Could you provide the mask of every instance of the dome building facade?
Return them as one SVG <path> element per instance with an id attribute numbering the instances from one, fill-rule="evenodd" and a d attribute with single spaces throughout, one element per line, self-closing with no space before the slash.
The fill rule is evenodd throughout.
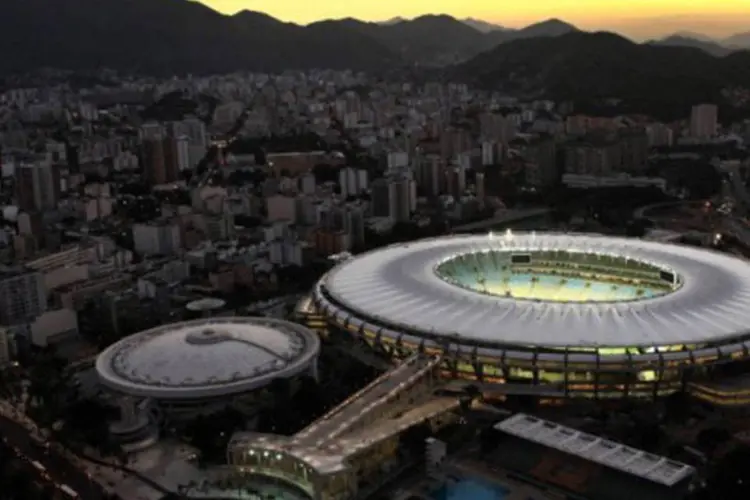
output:
<path id="1" fill-rule="evenodd" d="M 252 402 L 260 391 L 276 378 L 291 379 L 306 375 L 317 377 L 317 360 L 321 343 L 315 333 L 300 325 L 276 319 L 239 317 L 219 317 L 163 325 L 125 338 L 104 350 L 96 360 L 96 370 L 101 384 L 114 394 L 133 401 L 150 400 L 162 411 L 173 417 L 183 417 L 212 412 L 233 403 Z"/>

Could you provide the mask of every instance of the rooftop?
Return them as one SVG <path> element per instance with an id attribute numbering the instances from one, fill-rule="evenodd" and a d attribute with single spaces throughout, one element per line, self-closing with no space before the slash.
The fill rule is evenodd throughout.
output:
<path id="1" fill-rule="evenodd" d="M 517 437 L 543 445 L 583 459 L 621 471 L 664 486 L 672 486 L 695 473 L 695 469 L 689 465 L 656 455 L 535 417 L 524 414 L 517 414 L 495 425 L 495 429 Z"/>
<path id="2" fill-rule="evenodd" d="M 222 317 L 168 324 L 127 337 L 103 351 L 97 359 L 96 367 L 101 382 L 113 389 L 128 394 L 145 397 L 168 398 L 195 398 L 225 395 L 259 388 L 275 378 L 297 375 L 307 369 L 317 356 L 320 346 L 318 337 L 314 333 L 299 325 L 275 319 L 238 317 Z"/>
<path id="3" fill-rule="evenodd" d="M 546 233 L 509 233 L 504 235 L 483 235 L 444 237 L 395 245 L 358 256 L 340 265 L 326 275 L 315 290 L 316 298 L 329 308 L 329 313 L 356 326 L 364 321 L 368 328 L 378 329 L 385 324 L 384 336 L 402 332 L 431 338 L 462 339 L 459 343 L 498 346 L 520 345 L 553 348 L 599 347 L 648 348 L 682 345 L 700 345 L 712 342 L 728 344 L 747 334 L 750 323 L 750 265 L 745 261 L 729 255 L 697 248 L 642 240 L 595 235 Z M 486 294 L 452 285 L 436 274 L 435 266 L 455 256 L 490 251 L 508 255 L 548 251 L 610 256 L 648 264 L 680 279 L 682 285 L 674 292 L 643 300 L 619 302 L 586 302 L 525 300 Z"/>
<path id="4" fill-rule="evenodd" d="M 186 306 L 187 309 L 194 312 L 204 311 L 208 311 L 220 309 L 227 303 L 223 299 L 213 298 L 208 297 L 189 302 Z"/>

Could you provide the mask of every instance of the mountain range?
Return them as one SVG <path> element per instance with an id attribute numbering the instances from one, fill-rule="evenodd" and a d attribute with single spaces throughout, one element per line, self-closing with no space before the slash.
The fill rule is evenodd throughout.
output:
<path id="1" fill-rule="evenodd" d="M 750 49 L 750 32 L 746 33 L 741 33 L 719 40 L 698 33 L 688 32 L 679 32 L 658 40 L 653 40 L 646 43 L 659 45 L 692 47 L 697 48 L 716 56 L 720 57 L 738 50 L 745 50 Z"/>
<path id="2" fill-rule="evenodd" d="M 725 90 L 733 88 L 750 89 L 750 51 L 736 51 L 721 57 L 714 56 L 699 48 L 653 44 L 638 44 L 616 34 L 602 32 L 590 33 L 577 31 L 554 38 L 531 38 L 502 44 L 464 63 L 447 69 L 447 77 L 490 89 L 575 102 L 582 104 L 617 102 L 619 111 L 625 109 L 634 112 L 644 112 L 667 119 L 683 116 L 692 104 L 703 102 L 726 103 Z"/>
<path id="3" fill-rule="evenodd" d="M 699 35 L 682 34 L 641 45 L 610 33 L 587 33 L 562 20 L 552 19 L 518 29 L 509 29 L 472 19 L 459 20 L 445 15 L 427 15 L 410 20 L 396 19 L 378 24 L 353 19 L 327 20 L 303 26 L 284 22 L 259 12 L 243 11 L 227 17 L 200 3 L 183 0 L 4 0 L 0 24 L 0 75 L 46 67 L 73 69 L 95 69 L 101 67 L 155 74 L 228 72 L 238 70 L 269 71 L 318 68 L 384 71 L 428 66 L 449 68 L 439 72 L 449 78 L 470 80 L 500 88 L 516 88 L 565 98 L 578 95 L 613 96 L 663 95 L 667 101 L 680 96 L 700 101 L 716 95 L 724 86 L 736 84 L 750 87 L 748 52 L 735 52 Z M 729 38 L 737 46 L 750 41 L 750 33 Z"/>
<path id="4" fill-rule="evenodd" d="M 471 18 L 465 18 L 460 20 L 460 21 L 469 26 L 481 32 L 486 33 L 494 31 L 511 31 L 512 29 L 508 28 L 492 23 L 487 22 L 479 19 Z"/>
<path id="5" fill-rule="evenodd" d="M 736 34 L 726 38 L 720 39 L 712 37 L 699 33 L 687 31 L 680 31 L 662 38 L 645 42 L 651 44 L 674 46 L 681 46 L 699 48 L 713 55 L 722 56 L 737 50 L 750 49 L 750 32 Z M 506 41 L 516 38 L 512 33 L 516 30 L 474 18 L 455 20 L 483 33 L 503 32 L 504 36 L 495 34 L 489 37 L 493 40 L 499 38 Z M 554 33 L 554 28 L 546 35 L 555 36 L 571 31 L 579 31 L 576 27 L 558 20 L 561 27 L 566 24 L 567 28 L 562 28 L 562 33 Z M 412 22 L 404 18 L 396 17 L 380 24 L 391 25 Z M 528 33 L 528 27 L 521 30 Z M 419 21 L 419 17 L 411 21 Z"/>
<path id="6" fill-rule="evenodd" d="M 722 57 L 736 51 L 737 49 L 727 47 L 716 42 L 701 38 L 694 38 L 682 35 L 676 34 L 657 40 L 646 42 L 653 45 L 679 47 L 690 47 L 699 49 L 707 53 L 718 57 Z"/>
<path id="7" fill-rule="evenodd" d="M 186 0 L 17 0 L 5 0 L 0 18 L 0 73 L 19 72 L 41 67 L 76 69 L 90 69 L 103 66 L 134 71 L 170 73 L 231 71 L 237 69 L 267 70 L 302 69 L 321 67 L 336 69 L 379 69 L 419 64 L 444 65 L 469 58 L 502 43 L 521 38 L 558 35 L 578 29 L 560 20 L 549 20 L 517 30 L 472 27 L 473 19 L 462 22 L 446 15 L 429 15 L 410 20 L 396 20 L 381 24 L 349 19 L 321 21 L 304 26 L 281 21 L 259 12 L 243 11 L 231 16 L 221 14 L 198 2 Z"/>

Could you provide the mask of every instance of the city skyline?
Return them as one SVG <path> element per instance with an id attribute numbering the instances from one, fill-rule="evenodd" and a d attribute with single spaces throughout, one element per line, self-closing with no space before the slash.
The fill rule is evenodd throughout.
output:
<path id="1" fill-rule="evenodd" d="M 398 17 L 411 18 L 429 14 L 446 14 L 459 18 L 469 17 L 511 28 L 519 28 L 529 24 L 551 18 L 559 18 L 586 30 L 614 31 L 635 38 L 645 38 L 668 35 L 676 32 L 689 31 L 719 38 L 747 31 L 750 24 L 750 7 L 745 0 L 727 0 L 717 7 L 716 2 L 705 0 L 612 0 L 605 2 L 598 0 L 539 0 L 535 2 L 514 2 L 501 8 L 489 0 L 415 0 L 406 4 L 392 0 L 385 0 L 377 3 L 355 2 L 342 2 L 338 0 L 321 0 L 314 4 L 301 0 L 288 0 L 281 2 L 269 0 L 201 0 L 207 5 L 225 14 L 232 14 L 244 9 L 263 12 L 284 21 L 305 24 L 325 19 L 336 19 L 349 17 L 376 22 Z"/>

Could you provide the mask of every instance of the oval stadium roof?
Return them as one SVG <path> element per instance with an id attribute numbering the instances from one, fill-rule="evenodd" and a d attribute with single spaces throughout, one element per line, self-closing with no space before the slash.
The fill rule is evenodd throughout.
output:
<path id="1" fill-rule="evenodd" d="M 508 345 L 563 347 L 627 347 L 702 344 L 738 336 L 750 331 L 750 265 L 743 260 L 724 254 L 687 246 L 669 245 L 650 241 L 593 235 L 545 233 L 520 233 L 494 236 L 486 235 L 437 238 L 388 247 L 358 256 L 333 269 L 319 285 L 332 297 L 334 306 L 343 310 L 342 317 L 351 312 L 361 320 L 375 320 L 396 330 L 402 328 L 434 335 Z M 441 279 L 435 272 L 436 265 L 459 254 L 480 252 L 489 250 L 513 252 L 557 250 L 621 256 L 675 271 L 682 281 L 681 286 L 673 292 L 658 297 L 624 302 L 548 302 L 489 295 L 455 286 Z"/>

